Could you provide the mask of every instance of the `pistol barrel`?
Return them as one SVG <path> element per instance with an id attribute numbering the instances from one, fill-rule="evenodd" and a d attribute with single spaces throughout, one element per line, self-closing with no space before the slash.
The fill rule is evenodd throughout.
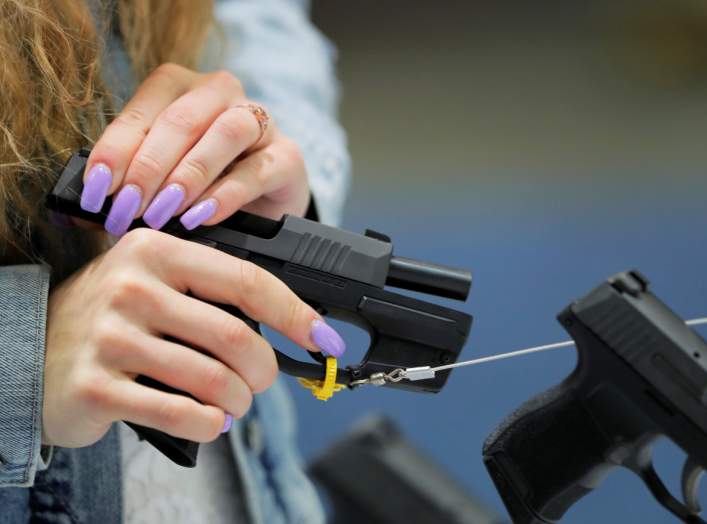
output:
<path id="1" fill-rule="evenodd" d="M 386 282 L 390 286 L 463 301 L 467 299 L 472 280 L 472 274 L 465 270 L 402 257 L 393 256 L 390 261 L 389 271 Z"/>

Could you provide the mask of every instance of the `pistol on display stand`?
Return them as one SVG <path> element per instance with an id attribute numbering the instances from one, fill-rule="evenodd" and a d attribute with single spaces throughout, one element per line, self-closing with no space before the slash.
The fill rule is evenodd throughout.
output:
<path id="1" fill-rule="evenodd" d="M 539 524 L 557 522 L 572 505 L 600 484 L 613 467 L 622 466 L 638 474 L 658 502 L 685 523 L 704 524 L 698 499 L 699 482 L 707 466 L 707 342 L 648 290 L 648 281 L 636 270 L 615 275 L 559 314 L 558 319 L 575 341 L 579 356 L 576 370 L 560 384 L 529 401 L 512 414 L 489 436 L 483 447 L 484 462 L 515 524 Z M 682 474 L 682 502 L 671 494 L 654 469 L 651 456 L 654 443 L 661 436 L 667 436 L 688 455 Z"/>
<path id="2" fill-rule="evenodd" d="M 203 226 L 191 231 L 185 229 L 177 219 L 172 219 L 161 231 L 178 237 L 203 244 L 256 264 L 278 277 L 303 300 L 323 314 L 357 325 L 369 333 L 372 342 L 360 363 L 337 370 L 337 383 L 352 388 L 366 383 L 418 392 L 439 392 L 446 382 L 450 372 L 439 373 L 433 378 L 416 382 L 397 380 L 389 374 L 402 368 L 453 363 L 457 360 L 469 334 L 472 318 L 466 313 L 389 291 L 385 285 L 463 301 L 468 297 L 472 276 L 466 271 L 395 256 L 391 239 L 371 230 L 362 235 L 324 225 L 312 220 L 286 215 L 279 222 L 239 211 L 216 226 Z M 80 206 L 83 174 L 90 151 L 83 150 L 69 159 L 46 203 L 50 210 L 101 224 L 111 206 L 111 199 L 107 198 L 101 213 L 86 213 Z M 179 465 L 193 467 L 196 463 L 198 444 L 145 427 L 129 424 L 141 436 Z M 309 353 L 316 362 L 300 362 L 276 350 L 279 369 L 285 373 L 306 379 L 323 380 L 325 375 L 324 358 L 318 353 Z M 186 394 L 141 375 L 139 382 L 165 391 Z M 242 319 L 259 332 L 258 324 L 249 319 L 234 307 L 218 305 Z M 147 227 L 139 218 L 130 228 Z"/>
<path id="3" fill-rule="evenodd" d="M 327 494 L 333 508 L 330 524 L 398 524 L 403 523 L 426 524 L 503 524 L 503 520 L 463 487 L 422 451 L 413 446 L 391 419 L 383 416 L 371 416 L 356 424 L 354 428 L 322 452 L 310 463 L 308 471 Z"/>

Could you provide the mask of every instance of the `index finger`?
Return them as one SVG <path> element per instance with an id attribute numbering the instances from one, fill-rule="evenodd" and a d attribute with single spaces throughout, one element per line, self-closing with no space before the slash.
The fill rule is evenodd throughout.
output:
<path id="1" fill-rule="evenodd" d="M 312 351 L 321 350 L 334 357 L 340 357 L 345 351 L 345 343 L 335 330 L 329 326 L 313 308 L 304 302 L 280 280 L 267 271 L 252 263 L 232 256 L 212 248 L 169 236 L 168 242 L 174 255 L 164 257 L 163 280 L 169 285 L 182 292 L 190 291 L 199 298 L 214 302 L 234 305 L 250 318 L 268 325 L 305 349 Z"/>
<path id="2" fill-rule="evenodd" d="M 180 67 L 167 64 L 157 68 L 140 86 L 134 96 L 115 119 L 108 125 L 93 147 L 84 172 L 84 187 L 81 197 L 81 208 L 87 211 L 100 212 L 106 196 L 113 193 L 121 184 L 130 162 L 159 114 L 173 101 L 186 92 L 188 87 L 184 81 L 175 81 L 175 68 Z"/>

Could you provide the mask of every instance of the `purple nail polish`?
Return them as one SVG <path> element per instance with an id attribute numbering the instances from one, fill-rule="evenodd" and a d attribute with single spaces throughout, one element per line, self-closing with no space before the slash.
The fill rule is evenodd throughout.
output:
<path id="1" fill-rule="evenodd" d="M 186 229 L 190 230 L 194 229 L 213 216 L 217 209 L 218 205 L 216 199 L 210 198 L 193 206 L 180 217 L 180 221 Z"/>
<path id="2" fill-rule="evenodd" d="M 331 327 L 323 321 L 317 319 L 313 321 L 311 329 L 311 337 L 313 341 L 325 355 L 329 356 L 338 357 L 342 356 L 346 350 L 346 344 L 339 334 Z"/>
<path id="3" fill-rule="evenodd" d="M 115 236 L 120 236 L 125 233 L 135 217 L 140 207 L 142 196 L 142 192 L 138 186 L 130 184 L 124 187 L 115 198 L 105 223 L 105 229 L 111 234 Z"/>
<path id="4" fill-rule="evenodd" d="M 82 192 L 80 202 L 81 209 L 94 213 L 100 211 L 104 203 L 107 193 L 112 181 L 112 174 L 110 168 L 104 164 L 96 164 L 90 170 L 86 178 Z"/>
<path id="5" fill-rule="evenodd" d="M 165 225 L 181 205 L 185 197 L 185 189 L 179 184 L 170 184 L 157 194 L 143 215 L 143 219 L 152 229 L 159 229 Z"/>
<path id="6" fill-rule="evenodd" d="M 225 433 L 229 431 L 231 427 L 233 422 L 233 418 L 232 415 L 227 413 L 225 417 L 225 422 L 221 433 Z"/>

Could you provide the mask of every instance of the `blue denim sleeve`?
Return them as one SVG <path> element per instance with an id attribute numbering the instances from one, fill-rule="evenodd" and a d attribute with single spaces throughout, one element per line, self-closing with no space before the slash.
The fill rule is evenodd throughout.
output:
<path id="1" fill-rule="evenodd" d="M 249 98 L 265 105 L 284 134 L 296 142 L 302 152 L 321 219 L 326 223 L 335 224 L 339 222 L 349 184 L 350 164 L 345 133 L 337 121 L 338 87 L 334 67 L 336 53 L 332 44 L 314 27 L 309 18 L 309 2 L 305 0 L 222 0 L 216 3 L 216 18 L 223 31 L 225 38 L 222 62 L 224 68 L 234 73 L 242 82 Z"/>
<path id="2" fill-rule="evenodd" d="M 36 472 L 48 468 L 53 448 L 41 446 L 46 313 L 49 284 L 49 268 L 38 265 L 0 267 L 0 298 L 2 305 L 0 315 L 0 487 L 27 487 L 33 485 Z"/>

